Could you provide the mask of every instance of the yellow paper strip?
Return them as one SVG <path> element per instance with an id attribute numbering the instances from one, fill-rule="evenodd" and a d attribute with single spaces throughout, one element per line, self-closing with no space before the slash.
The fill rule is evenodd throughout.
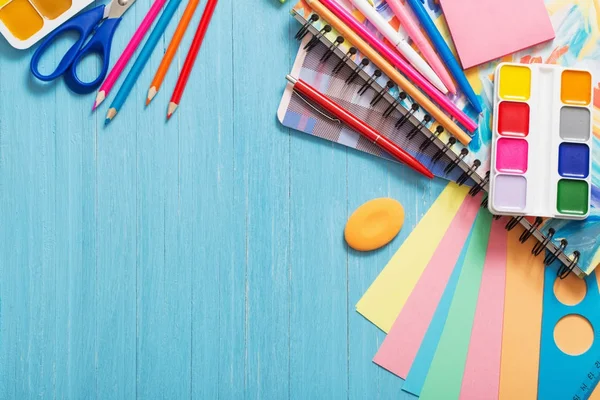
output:
<path id="1" fill-rule="evenodd" d="M 449 226 L 468 193 L 469 187 L 460 187 L 454 183 L 450 183 L 443 191 L 425 215 L 356 305 L 357 311 L 382 330 L 387 333 L 390 329 L 420 277 Z"/>
<path id="2" fill-rule="evenodd" d="M 544 275 L 544 267 L 543 263 L 544 253 L 537 257 L 530 252 L 535 243 L 533 238 L 523 244 L 519 243 L 519 237 L 523 231 L 520 225 L 509 232 L 507 262 L 504 317 L 499 395 L 499 400 L 537 400 L 538 373 L 541 331 Z"/>

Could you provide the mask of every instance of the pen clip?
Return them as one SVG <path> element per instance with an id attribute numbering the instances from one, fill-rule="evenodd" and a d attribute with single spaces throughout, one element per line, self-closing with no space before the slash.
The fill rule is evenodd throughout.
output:
<path id="1" fill-rule="evenodd" d="M 315 106 L 307 99 L 300 93 L 298 91 L 294 90 L 294 92 L 305 104 L 311 108 L 316 112 L 325 118 L 333 122 L 342 124 L 340 120 L 329 115 L 319 109 Z"/>

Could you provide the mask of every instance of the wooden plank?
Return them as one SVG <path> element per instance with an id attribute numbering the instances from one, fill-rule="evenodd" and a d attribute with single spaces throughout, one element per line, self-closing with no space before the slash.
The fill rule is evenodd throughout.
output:
<path id="1" fill-rule="evenodd" d="M 138 398 L 162 398 L 181 399 L 190 397 L 192 348 L 192 271 L 193 265 L 188 238 L 179 234 L 182 221 L 185 217 L 180 206 L 180 188 L 190 183 L 180 181 L 179 148 L 180 133 L 179 124 L 174 120 L 166 124 L 166 105 L 179 69 L 176 61 L 164 82 L 163 88 L 148 108 L 144 107 L 145 95 L 177 24 L 184 5 L 181 5 L 140 77 L 126 104 L 116 118 L 136 118 L 136 131 L 131 133 L 136 135 L 137 147 L 136 175 L 137 211 L 137 300 L 137 370 L 136 385 Z M 184 111 L 194 112 L 193 108 Z"/>

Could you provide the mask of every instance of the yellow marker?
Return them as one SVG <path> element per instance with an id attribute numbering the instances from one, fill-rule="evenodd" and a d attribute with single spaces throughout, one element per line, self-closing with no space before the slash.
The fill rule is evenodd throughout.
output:
<path id="1" fill-rule="evenodd" d="M 0 11 L 0 19 L 6 27 L 17 39 L 26 40 L 42 29 L 44 23 L 42 18 L 31 4 L 26 0 L 13 0 L 4 6 Z"/>
<path id="2" fill-rule="evenodd" d="M 509 100 L 527 101 L 530 97 L 531 87 L 531 71 L 528 67 L 524 66 L 505 65 L 501 67 L 499 77 L 500 82 L 499 87 L 499 94 L 502 99 Z"/>
<path id="3" fill-rule="evenodd" d="M 0 0 L 0 8 L 4 7 L 7 4 L 12 0 Z"/>
<path id="4" fill-rule="evenodd" d="M 591 93 L 592 79 L 590 73 L 586 71 L 566 70 L 562 72 L 561 83 L 561 99 L 563 103 L 574 105 L 586 106 L 590 103 L 592 94 Z"/>

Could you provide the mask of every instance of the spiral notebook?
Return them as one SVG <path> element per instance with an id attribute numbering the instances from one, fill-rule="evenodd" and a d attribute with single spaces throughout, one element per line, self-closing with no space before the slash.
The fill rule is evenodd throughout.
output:
<path id="1" fill-rule="evenodd" d="M 291 75 L 302 78 L 336 100 L 394 140 L 432 170 L 438 176 L 472 186 L 471 193 L 475 194 L 488 187 L 489 149 L 491 134 L 493 71 L 499 61 L 509 61 L 527 63 L 555 63 L 591 70 L 596 80 L 600 75 L 600 46 L 594 41 L 595 33 L 590 33 L 590 25 L 597 33 L 596 14 L 593 0 L 576 1 L 570 0 L 545 0 L 556 34 L 555 40 L 470 70 L 468 75 L 485 108 L 479 119 L 479 127 L 468 147 L 463 146 L 413 104 L 410 98 L 401 99 L 397 88 L 387 86 L 388 79 L 372 66 L 361 63 L 364 57 L 358 52 L 351 52 L 352 44 L 338 39 L 338 33 L 330 27 L 325 29 L 328 21 L 309 19 L 313 12 L 303 0 L 292 9 L 291 14 L 300 23 L 300 30 L 304 31 L 303 44 L 313 39 L 313 48 L 308 52 L 301 45 Z M 566 269 L 581 277 L 590 273 L 600 262 L 600 156 L 599 147 L 600 126 L 594 124 L 593 180 L 590 218 L 580 221 L 515 217 L 508 222 L 507 229 L 512 229 L 520 223 L 526 229 L 519 239 L 524 243 L 530 237 L 535 237 L 539 243 L 531 251 L 537 253 L 548 250 L 547 263 L 559 259 Z M 382 157 L 389 158 L 376 147 L 364 142 L 353 132 L 342 126 L 328 122 L 327 118 L 302 100 L 288 86 L 283 96 L 278 112 L 279 119 L 285 126 Z M 377 10 L 395 26 L 400 25 L 384 2 L 375 0 Z M 462 109 L 467 109 L 467 101 L 461 94 L 450 97 Z M 431 16 L 436 20 L 440 13 L 439 6 L 426 1 Z M 338 1 L 362 21 L 362 16 L 353 8 L 348 0 Z M 375 96 L 381 97 L 373 108 L 371 104 Z M 374 33 L 374 28 L 365 20 L 365 26 Z M 399 130 L 394 125 L 405 120 Z M 356 75 L 350 81 L 346 82 L 351 75 Z M 400 26 L 400 34 L 405 33 Z"/>

